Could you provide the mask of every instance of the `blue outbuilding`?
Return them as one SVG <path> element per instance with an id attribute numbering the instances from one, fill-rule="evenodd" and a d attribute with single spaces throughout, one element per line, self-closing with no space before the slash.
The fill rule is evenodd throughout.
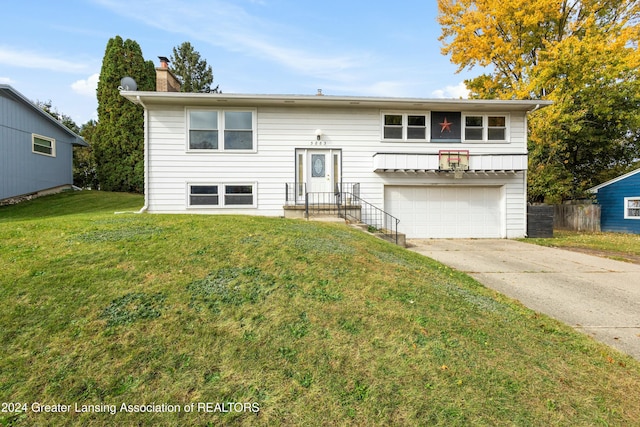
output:
<path id="1" fill-rule="evenodd" d="M 601 184 L 590 189 L 589 191 L 596 194 L 598 203 L 601 207 L 601 231 L 632 233 L 640 234 L 640 168 Z"/>
<path id="2" fill-rule="evenodd" d="M 10 198 L 33 194 L 59 191 L 73 185 L 73 145 L 88 146 L 84 140 L 10 86 L 5 84 L 0 84 L 0 201 Z"/>

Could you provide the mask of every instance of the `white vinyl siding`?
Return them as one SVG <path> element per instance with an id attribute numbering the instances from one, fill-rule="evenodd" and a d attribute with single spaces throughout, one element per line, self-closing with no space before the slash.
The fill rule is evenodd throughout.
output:
<path id="1" fill-rule="evenodd" d="M 514 168 L 507 160 L 511 155 L 521 164 L 520 158 L 526 154 L 525 114 L 510 113 L 509 143 L 456 143 L 454 147 L 445 143 L 424 144 L 383 140 L 382 110 L 371 108 L 326 108 L 282 105 L 253 108 L 255 150 L 250 152 L 205 150 L 186 151 L 188 133 L 184 107 L 149 106 L 149 189 L 147 198 L 150 212 L 229 213 L 282 216 L 285 199 L 285 184 L 299 181 L 300 177 L 296 175 L 296 149 L 317 149 L 316 129 L 322 129 L 322 149 L 341 150 L 342 171 L 341 182 L 360 183 L 360 196 L 377 207 L 384 208 L 384 185 L 459 185 L 504 186 L 506 208 L 504 225 L 507 237 L 523 237 L 525 233 L 526 188 L 524 171 L 476 173 L 467 174 L 461 182 L 445 174 L 374 172 L 374 162 L 376 153 L 396 153 L 434 156 L 437 165 L 438 149 L 470 149 L 471 162 L 487 160 L 500 155 L 505 157 L 504 168 Z M 188 184 L 201 184 L 211 185 L 255 183 L 252 206 L 228 206 L 223 209 L 189 206 Z M 248 111 L 228 108 L 224 111 Z M 218 196 L 225 195 L 221 187 Z M 412 111 L 400 114 L 414 115 Z"/>

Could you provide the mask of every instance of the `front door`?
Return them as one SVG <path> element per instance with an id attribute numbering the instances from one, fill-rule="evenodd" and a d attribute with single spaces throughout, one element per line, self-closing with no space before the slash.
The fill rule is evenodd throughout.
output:
<path id="1" fill-rule="evenodd" d="M 341 174 L 341 150 L 329 149 L 298 149 L 296 156 L 297 161 L 296 170 L 297 182 L 301 182 L 303 185 L 298 187 L 299 189 L 306 188 L 306 192 L 315 193 L 331 193 L 335 192 L 336 184 L 340 182 Z M 298 195 L 304 198 L 303 191 L 299 191 Z"/>

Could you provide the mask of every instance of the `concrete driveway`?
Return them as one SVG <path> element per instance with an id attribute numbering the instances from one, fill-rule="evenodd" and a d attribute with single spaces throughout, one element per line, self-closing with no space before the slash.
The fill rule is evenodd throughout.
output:
<path id="1" fill-rule="evenodd" d="M 548 248 L 513 240 L 481 239 L 409 239 L 409 249 L 434 259 L 471 276 L 487 287 L 517 300 L 534 311 L 546 314 L 592 336 L 596 339 L 640 360 L 640 265 L 617 261 L 562 249 Z"/>

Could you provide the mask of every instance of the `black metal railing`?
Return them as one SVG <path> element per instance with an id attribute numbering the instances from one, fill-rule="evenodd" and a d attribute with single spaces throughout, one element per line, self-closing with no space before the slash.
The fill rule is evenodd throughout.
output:
<path id="1" fill-rule="evenodd" d="M 291 205 L 302 204 L 304 200 L 306 192 L 306 183 L 295 182 L 297 183 L 285 183 L 285 205 L 289 206 Z"/>
<path id="2" fill-rule="evenodd" d="M 351 197 L 354 204 L 359 206 L 358 216 L 353 216 L 354 210 L 344 209 L 345 219 L 354 219 L 369 226 L 369 232 L 374 232 L 381 233 L 398 245 L 398 225 L 400 220 L 374 205 L 353 194 L 346 194 L 347 197 Z"/>
<path id="3" fill-rule="evenodd" d="M 333 215 L 356 222 L 366 224 L 371 232 L 380 233 L 398 245 L 398 229 L 399 219 L 370 203 L 360 197 L 360 183 L 342 183 L 335 183 L 334 192 L 307 192 L 305 183 L 289 183 L 285 185 L 287 206 L 304 203 L 306 217 L 320 214 Z"/>

